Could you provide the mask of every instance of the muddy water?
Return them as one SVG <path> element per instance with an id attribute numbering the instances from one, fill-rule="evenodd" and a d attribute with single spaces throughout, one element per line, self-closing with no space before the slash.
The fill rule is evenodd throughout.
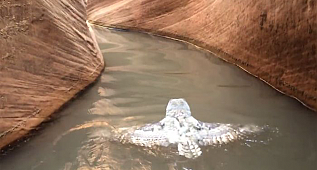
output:
<path id="1" fill-rule="evenodd" d="M 317 115 L 305 108 L 296 101 L 277 92 L 265 84 L 232 65 L 224 62 L 210 54 L 183 43 L 138 33 L 112 31 L 101 28 L 95 28 L 96 35 L 107 65 L 99 80 L 81 96 L 60 112 L 54 120 L 45 124 L 45 128 L 35 133 L 33 137 L 21 143 L 10 151 L 2 152 L 0 159 L 0 170 L 30 170 L 117 169 L 193 169 L 198 170 L 205 169 L 238 170 L 255 169 L 259 170 L 276 169 L 299 170 L 297 169 L 315 170 L 317 166 Z M 198 119 L 208 122 L 267 125 L 277 130 L 269 134 L 264 134 L 251 141 L 241 141 L 217 148 L 204 147 L 202 157 L 192 160 L 177 156 L 175 148 L 160 148 L 151 150 L 140 147 L 108 141 L 109 132 L 112 127 L 121 127 L 137 125 L 158 121 L 164 117 L 166 104 L 170 98 L 181 98 L 185 98 L 191 106 L 192 114 Z"/>

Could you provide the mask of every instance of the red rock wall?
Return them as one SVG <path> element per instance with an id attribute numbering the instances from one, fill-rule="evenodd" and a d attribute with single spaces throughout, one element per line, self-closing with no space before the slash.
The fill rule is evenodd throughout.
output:
<path id="1" fill-rule="evenodd" d="M 96 43 L 93 39 L 86 23 L 86 2 L 83 0 L 74 1 L 64 0 L 55 1 L 47 0 L 2 0 L 0 3 L 0 148 L 22 136 L 35 126 L 42 122 L 45 118 L 58 109 L 66 102 L 70 100 L 73 96 L 96 79 L 103 68 L 103 61 L 102 56 Z"/>
<path id="2" fill-rule="evenodd" d="M 115 0 L 111 1 L 103 0 L 90 0 L 88 6 L 88 18 L 95 23 L 110 26 L 139 30 L 143 30 L 154 33 L 188 41 L 216 53 L 223 58 L 242 67 L 254 75 L 259 77 L 280 90 L 303 101 L 312 108 L 317 109 L 317 13 L 317 0 L 264 0 L 260 1 L 250 0 L 150 0 Z"/>

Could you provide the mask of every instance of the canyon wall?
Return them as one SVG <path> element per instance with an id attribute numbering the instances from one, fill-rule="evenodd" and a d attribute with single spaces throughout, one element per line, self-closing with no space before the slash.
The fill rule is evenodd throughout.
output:
<path id="1" fill-rule="evenodd" d="M 86 22 L 86 0 L 73 1 L 65 0 L 54 1 L 48 0 L 2 0 L 0 3 L 0 148 L 5 146 L 24 135 L 31 130 L 73 97 L 76 94 L 96 79 L 102 70 L 104 65 L 102 56 L 92 34 L 93 34 Z"/>
<path id="2" fill-rule="evenodd" d="M 289 95 L 297 98 L 313 109 L 317 109 L 317 0 L 261 0 L 259 1 L 251 0 L 159 0 L 88 0 L 88 17 L 91 22 L 102 25 L 144 31 L 175 38 L 187 41 L 216 53 L 220 57 L 230 62 L 238 65 L 252 74 L 267 82 L 276 88 Z"/>

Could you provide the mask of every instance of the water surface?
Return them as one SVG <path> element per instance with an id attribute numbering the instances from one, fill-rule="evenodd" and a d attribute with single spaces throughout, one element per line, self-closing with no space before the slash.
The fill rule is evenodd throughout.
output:
<path id="1" fill-rule="evenodd" d="M 106 62 L 106 67 L 99 80 L 90 88 L 58 114 L 54 121 L 45 124 L 45 128 L 36 133 L 33 137 L 15 147 L 10 151 L 4 152 L 0 157 L 0 170 L 30 170 L 120 169 L 155 169 L 236 170 L 257 169 L 255 170 L 279 169 L 296 170 L 300 169 L 315 170 L 317 166 L 317 115 L 304 107 L 296 101 L 281 94 L 233 65 L 226 63 L 209 53 L 195 49 L 193 46 L 178 42 L 140 33 L 122 32 L 100 28 L 95 28 L 95 33 Z M 170 98 L 185 98 L 191 107 L 192 115 L 201 121 L 240 124 L 247 124 L 268 125 L 279 130 L 273 134 L 260 136 L 253 142 L 240 141 L 218 148 L 207 147 L 203 148 L 203 155 L 197 159 L 191 160 L 177 155 L 175 148 L 160 148 L 151 150 L 131 145 L 125 145 L 107 140 L 111 126 L 120 127 L 140 125 L 161 120 L 164 116 L 166 104 Z"/>

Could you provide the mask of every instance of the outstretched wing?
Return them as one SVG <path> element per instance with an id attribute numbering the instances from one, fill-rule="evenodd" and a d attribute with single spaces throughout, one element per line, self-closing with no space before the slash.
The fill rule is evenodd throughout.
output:
<path id="1" fill-rule="evenodd" d="M 217 145 L 226 144 L 230 142 L 232 142 L 250 135 L 259 133 L 259 132 L 263 130 L 259 127 L 254 125 L 243 125 L 245 126 L 239 125 L 224 124 L 218 123 L 209 123 L 201 122 L 199 121 L 200 126 L 200 130 L 198 132 L 199 137 L 198 138 L 198 143 L 203 146 L 210 145 Z"/>
<path id="2" fill-rule="evenodd" d="M 147 124 L 141 127 L 134 127 L 122 129 L 120 129 L 115 133 L 119 134 L 119 138 L 120 142 L 125 143 L 135 144 L 136 145 L 149 147 L 156 146 L 167 146 L 169 145 L 168 134 L 163 129 L 163 125 L 162 121 L 159 122 L 151 124 Z"/>

